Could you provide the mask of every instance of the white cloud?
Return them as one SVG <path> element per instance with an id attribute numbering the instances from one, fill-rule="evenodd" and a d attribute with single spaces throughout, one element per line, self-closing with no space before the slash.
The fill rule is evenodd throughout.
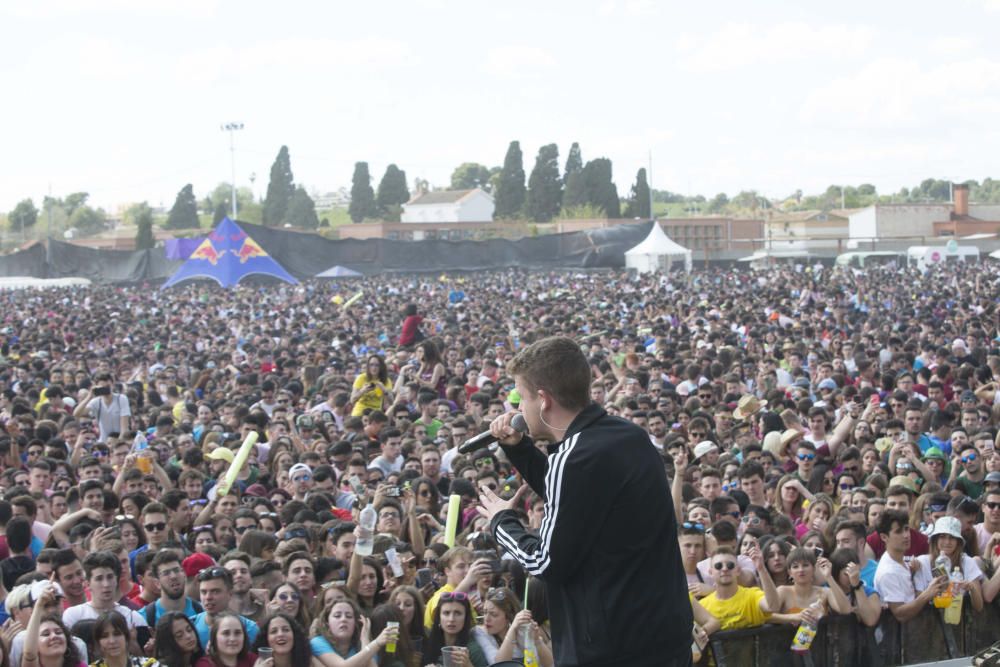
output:
<path id="1" fill-rule="evenodd" d="M 892 129 L 925 127 L 929 125 L 981 118 L 982 111 L 1000 109 L 1000 62 L 978 58 L 926 68 L 915 61 L 898 58 L 882 58 L 867 64 L 850 76 L 842 77 L 812 91 L 801 105 L 800 117 L 805 123 L 862 129 Z"/>
<path id="2" fill-rule="evenodd" d="M 137 16 L 174 16 L 203 19 L 215 16 L 220 0 L 144 0 L 137 2 L 130 0 L 47 0 L 43 2 L 24 2 L 4 3 L 0 8 L 0 14 L 23 19 L 43 19 L 48 20 L 100 14 L 121 14 Z"/>
<path id="3" fill-rule="evenodd" d="M 542 74 L 557 66 L 557 60 L 547 51 L 539 47 L 518 45 L 509 45 L 489 49 L 484 67 L 490 74 L 503 78 L 520 78 Z"/>
<path id="4" fill-rule="evenodd" d="M 676 47 L 681 56 L 679 66 L 689 71 L 704 73 L 759 66 L 826 56 L 831 58 L 856 57 L 868 49 L 875 35 L 874 29 L 864 26 L 830 25 L 817 27 L 801 22 L 786 22 L 769 26 L 730 23 L 707 35 L 684 34 L 677 40 Z"/>
<path id="5" fill-rule="evenodd" d="M 942 55 L 958 55 L 967 53 L 974 48 L 977 44 L 976 40 L 965 37 L 955 36 L 943 36 L 934 39 L 930 44 L 930 50 L 934 53 Z"/>

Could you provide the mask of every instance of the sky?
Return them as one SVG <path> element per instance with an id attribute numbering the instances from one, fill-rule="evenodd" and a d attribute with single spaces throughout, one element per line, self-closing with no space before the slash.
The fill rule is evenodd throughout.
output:
<path id="1" fill-rule="evenodd" d="M 994 159 L 1000 152 L 1000 40 L 1000 0 L 956 0 L 952 2 L 674 2 L 646 0 L 562 0 L 493 2 L 438 0 L 355 2 L 174 0 L 38 0 L 0 3 L 0 80 L 4 90 L 0 129 L 0 212 L 25 199 L 87 190 L 93 202 L 109 209 L 141 200 L 169 207 L 181 186 L 192 182 L 199 197 L 231 178 L 230 136 L 220 126 L 228 121 L 245 124 L 235 135 L 236 182 L 265 193 L 271 163 L 283 143 L 289 147 L 295 181 L 315 193 L 349 187 L 355 161 L 368 161 L 376 185 L 389 162 L 442 188 L 462 161 L 501 165 L 510 140 L 520 141 L 528 174 L 541 144 L 557 143 L 562 164 L 572 142 L 580 142 L 584 160 L 608 156 L 620 194 L 625 196 L 639 168 L 652 165 L 652 187 L 709 196 L 752 189 L 773 198 L 825 190 L 828 185 L 872 183 L 884 194 L 930 177 L 960 180 L 1000 176 Z"/>

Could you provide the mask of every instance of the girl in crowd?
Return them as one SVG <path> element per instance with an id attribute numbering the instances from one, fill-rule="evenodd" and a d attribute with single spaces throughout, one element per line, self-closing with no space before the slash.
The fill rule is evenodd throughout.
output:
<path id="1" fill-rule="evenodd" d="M 802 519 L 804 500 L 813 496 L 794 475 L 784 475 L 780 480 L 776 488 L 776 511 L 794 521 Z"/>
<path id="2" fill-rule="evenodd" d="M 347 583 L 347 587 L 357 598 L 362 609 L 370 610 L 383 601 L 382 594 L 384 583 L 382 569 L 377 561 L 370 556 L 363 557 L 355 552 L 352 558 L 352 562 Z"/>
<path id="3" fill-rule="evenodd" d="M 477 642 L 470 640 L 472 624 L 472 610 L 468 595 L 460 592 L 446 592 L 441 595 L 434 611 L 433 622 L 427 643 L 427 647 L 422 656 L 422 665 L 442 664 L 442 649 L 446 647 L 463 647 L 467 650 L 458 652 L 465 667 L 487 667 L 488 662 Z"/>
<path id="4" fill-rule="evenodd" d="M 55 587 L 50 585 L 45 588 L 34 607 L 27 628 L 21 658 L 21 666 L 26 667 L 85 667 L 84 663 L 70 639 L 70 634 L 58 614 L 46 614 L 46 608 L 59 602 Z"/>
<path id="5" fill-rule="evenodd" d="M 548 667 L 554 664 L 551 648 L 546 637 L 532 620 L 530 611 L 522 610 L 513 592 L 506 588 L 492 589 L 487 595 L 484 607 L 484 623 L 482 627 L 477 626 L 472 632 L 474 639 L 480 646 L 490 663 L 512 660 L 521 661 L 523 657 L 523 648 L 520 644 L 519 632 L 524 625 L 530 627 L 538 654 L 539 663 L 544 667 Z"/>
<path id="6" fill-rule="evenodd" d="M 377 635 L 385 631 L 390 622 L 396 624 L 396 639 L 392 640 L 396 647 L 391 653 L 389 649 L 392 644 L 388 644 L 380 649 L 377 658 L 378 667 L 410 667 L 414 661 L 415 655 L 409 639 L 408 633 L 402 631 L 403 623 L 403 613 L 399 608 L 391 603 L 386 603 L 378 606 L 374 609 L 370 617 L 371 627 L 371 633 Z"/>
<path id="7" fill-rule="evenodd" d="M 853 549 L 839 548 L 830 556 L 833 578 L 851 603 L 853 611 L 860 622 L 869 627 L 876 627 L 881 617 L 881 601 L 876 591 L 865 586 L 861 579 L 858 555 Z"/>
<path id="8" fill-rule="evenodd" d="M 383 358 L 378 355 L 371 355 L 367 358 L 365 370 L 356 377 L 354 381 L 351 396 L 351 400 L 354 404 L 351 416 L 362 416 L 366 410 L 381 410 L 387 402 L 391 400 L 392 392 L 388 375 L 387 367 Z"/>
<path id="9" fill-rule="evenodd" d="M 791 544 L 784 538 L 778 537 L 761 540 L 762 552 L 767 570 L 776 586 L 789 583 L 789 579 L 787 567 L 787 558 L 792 549 Z"/>
<path id="10" fill-rule="evenodd" d="M 303 597 L 299 588 L 291 582 L 284 582 L 272 588 L 268 608 L 269 614 L 283 613 L 296 621 L 302 629 L 310 627 L 311 619 L 307 602 Z"/>
<path id="11" fill-rule="evenodd" d="M 154 657 L 142 657 L 129 655 L 128 646 L 130 633 L 127 623 L 122 615 L 115 611 L 102 613 L 96 620 L 93 629 L 93 643 L 98 650 L 102 658 L 91 663 L 91 667 L 159 667 L 159 662 Z"/>
<path id="12" fill-rule="evenodd" d="M 363 616 L 360 607 L 352 600 L 346 599 L 332 603 L 327 607 L 314 624 L 311 634 L 310 646 L 313 657 L 325 667 L 368 667 L 374 664 L 374 658 L 382 648 L 391 641 L 398 641 L 399 629 L 385 628 L 374 641 L 370 639 L 371 625 L 369 619 Z"/>
<path id="13" fill-rule="evenodd" d="M 309 641 L 302 627 L 293 617 L 280 611 L 272 614 L 261 625 L 255 649 L 268 648 L 272 650 L 273 667 L 308 667 L 312 656 Z"/>
<path id="14" fill-rule="evenodd" d="M 799 547 L 791 551 L 787 559 L 787 569 L 791 584 L 778 586 L 777 590 L 781 603 L 781 612 L 770 617 L 772 622 L 799 625 L 804 619 L 816 622 L 820 619 L 809 609 L 811 605 L 818 603 L 821 607 L 820 615 L 825 615 L 832 609 L 840 614 L 851 613 L 852 607 L 843 591 L 832 577 L 832 566 L 829 560 L 825 558 L 817 559 L 814 553 L 807 548 Z M 827 587 L 822 587 L 815 584 L 817 570 Z"/>
<path id="15" fill-rule="evenodd" d="M 236 614 L 226 611 L 216 615 L 211 628 L 208 655 L 198 660 L 195 667 L 254 667 L 257 659 L 257 654 L 250 651 L 249 640 L 244 627 L 240 619 Z"/>
<path id="16" fill-rule="evenodd" d="M 155 651 L 157 660 L 166 667 L 193 667 L 197 661 L 204 656 L 194 625 L 188 617 L 182 612 L 166 612 L 157 623 L 155 638 Z"/>
<path id="17" fill-rule="evenodd" d="M 824 493 L 818 493 L 810 503 L 803 516 L 801 521 L 796 525 L 796 534 L 800 541 L 804 534 L 812 530 L 821 532 L 825 531 L 828 522 L 833 515 L 833 502 L 831 498 Z"/>
<path id="18" fill-rule="evenodd" d="M 394 588 L 389 599 L 390 603 L 394 604 L 399 608 L 402 615 L 401 626 L 401 633 L 408 635 L 412 647 L 415 652 L 421 652 L 425 638 L 425 630 L 423 622 L 424 612 L 424 604 L 423 597 L 415 587 L 404 585 Z"/>
<path id="19" fill-rule="evenodd" d="M 958 567 L 964 576 L 963 590 L 968 593 L 973 609 L 977 612 L 982 611 L 984 603 L 982 589 L 983 574 L 975 559 L 964 553 L 965 541 L 961 533 L 961 523 L 958 518 L 946 516 L 936 520 L 930 539 L 930 553 L 915 558 L 919 568 L 913 576 L 914 589 L 919 593 L 926 590 L 937 575 L 933 573 L 934 562 L 942 554 L 950 560 L 949 573 Z"/>

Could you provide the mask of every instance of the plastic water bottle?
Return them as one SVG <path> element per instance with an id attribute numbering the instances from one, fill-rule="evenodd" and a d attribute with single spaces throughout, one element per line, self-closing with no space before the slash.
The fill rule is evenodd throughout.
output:
<path id="1" fill-rule="evenodd" d="M 136 464 L 139 470 L 144 474 L 149 474 L 152 470 L 152 459 L 147 440 L 142 431 L 138 430 L 133 441 L 132 450 L 137 455 Z"/>
<path id="2" fill-rule="evenodd" d="M 946 623 L 953 625 L 957 625 L 961 623 L 962 615 L 962 605 L 964 594 L 962 586 L 964 582 L 964 577 L 960 568 L 957 565 L 953 570 L 951 576 L 951 580 L 952 598 L 951 603 L 944 613 L 944 619 Z"/>
<path id="3" fill-rule="evenodd" d="M 519 639 L 523 653 L 523 663 L 524 667 L 539 667 L 537 655 L 537 651 L 532 632 L 532 628 L 530 624 L 524 624 L 518 629 Z"/>
<path id="4" fill-rule="evenodd" d="M 817 632 L 817 624 L 803 619 L 795 634 L 791 647 L 791 651 L 797 653 L 808 653 Z M 822 614 L 822 606 L 817 602 L 813 602 L 808 608 L 816 619 Z"/>
<path id="5" fill-rule="evenodd" d="M 377 520 L 377 513 L 370 502 L 360 514 L 359 529 L 359 535 L 355 547 L 355 553 L 361 556 L 370 556 L 373 551 L 374 532 Z"/>
<path id="6" fill-rule="evenodd" d="M 933 578 L 950 575 L 951 561 L 947 556 L 941 554 L 935 560 L 932 574 Z M 934 607 L 938 609 L 946 609 L 951 605 L 953 597 L 952 585 L 950 584 L 940 593 L 934 597 L 933 602 Z"/>

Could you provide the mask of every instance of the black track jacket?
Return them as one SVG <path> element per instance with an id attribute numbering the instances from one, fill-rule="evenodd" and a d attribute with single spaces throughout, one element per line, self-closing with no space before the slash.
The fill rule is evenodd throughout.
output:
<path id="1" fill-rule="evenodd" d="M 538 535 L 527 532 L 513 511 L 499 512 L 490 526 L 497 542 L 533 574 L 546 582 L 555 660 L 559 667 L 607 667 L 621 665 L 663 665 L 690 660 L 692 613 L 678 545 L 675 516 L 662 459 L 644 430 L 626 420 L 608 415 L 602 407 L 592 403 L 575 418 L 562 442 L 549 446 L 547 458 L 526 435 L 518 445 L 503 449 L 531 488 L 545 499 L 544 518 Z"/>

